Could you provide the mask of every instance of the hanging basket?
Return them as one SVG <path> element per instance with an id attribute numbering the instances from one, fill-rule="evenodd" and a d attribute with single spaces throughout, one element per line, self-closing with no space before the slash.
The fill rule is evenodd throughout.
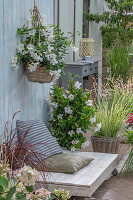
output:
<path id="1" fill-rule="evenodd" d="M 105 138 L 101 136 L 97 136 L 93 135 L 91 136 L 91 140 L 93 152 L 97 152 L 108 153 L 117 154 L 120 146 L 120 138 Z"/>
<path id="2" fill-rule="evenodd" d="M 34 82 L 43 83 L 41 84 L 45 83 L 49 83 L 53 81 L 55 77 L 50 75 L 49 72 L 45 71 L 45 67 L 39 67 L 35 70 L 37 71 L 30 72 L 28 69 L 28 65 L 26 68 L 26 73 L 27 77 L 30 82 Z"/>

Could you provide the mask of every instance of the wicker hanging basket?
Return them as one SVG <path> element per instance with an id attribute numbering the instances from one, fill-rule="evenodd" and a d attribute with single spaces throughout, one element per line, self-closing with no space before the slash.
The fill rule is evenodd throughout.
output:
<path id="1" fill-rule="evenodd" d="M 97 152 L 108 153 L 117 154 L 120 146 L 120 139 L 118 138 L 105 138 L 100 136 L 96 136 L 92 135 L 91 138 L 91 140 L 93 152 Z"/>
<path id="2" fill-rule="evenodd" d="M 45 65 L 44 67 L 40 67 L 40 65 L 38 65 L 37 69 L 35 71 L 31 72 L 29 71 L 28 66 L 28 64 L 25 69 L 26 70 L 25 73 L 26 74 L 29 81 L 32 82 L 45 83 L 49 83 L 53 81 L 55 77 L 50 75 L 49 72 L 48 73 L 45 69 Z M 39 37 L 38 44 L 40 44 L 40 20 L 41 16 L 39 11 L 35 3 L 35 0 L 34 1 L 34 7 L 32 12 L 34 17 L 35 21 L 32 22 L 32 27 L 35 28 L 37 26 L 39 26 Z M 34 40 L 32 41 L 33 43 L 34 46 Z M 32 64 L 32 59 L 31 62 Z"/>
<path id="3" fill-rule="evenodd" d="M 79 56 L 81 56 L 84 60 L 86 56 L 90 56 L 93 57 L 94 55 L 94 47 L 95 41 L 91 38 L 84 38 L 80 40 L 79 51 Z"/>
<path id="4" fill-rule="evenodd" d="M 28 65 L 26 68 L 26 73 L 27 77 L 30 82 L 34 82 L 43 83 L 41 84 L 45 83 L 49 83 L 53 81 L 55 77 L 50 75 L 49 72 L 45 71 L 45 67 L 42 67 L 38 66 L 36 70 L 32 72 L 31 73 L 28 69 Z"/>

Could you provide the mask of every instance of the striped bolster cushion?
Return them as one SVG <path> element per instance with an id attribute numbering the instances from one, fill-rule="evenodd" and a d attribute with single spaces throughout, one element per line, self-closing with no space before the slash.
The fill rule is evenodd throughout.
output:
<path id="1" fill-rule="evenodd" d="M 62 153 L 62 149 L 61 148 L 54 137 L 52 136 L 47 128 L 44 123 L 38 120 L 27 121 L 23 121 L 17 120 L 16 123 L 18 137 L 19 139 L 24 138 L 25 142 L 27 142 L 27 146 L 28 146 L 28 142 L 32 147 L 32 149 L 40 155 L 44 157 L 45 157 L 45 159 L 53 155 L 60 153 Z M 27 134 L 26 135 L 25 134 L 26 131 L 29 130 Z M 22 137 L 25 135 L 25 137 L 26 138 Z"/>

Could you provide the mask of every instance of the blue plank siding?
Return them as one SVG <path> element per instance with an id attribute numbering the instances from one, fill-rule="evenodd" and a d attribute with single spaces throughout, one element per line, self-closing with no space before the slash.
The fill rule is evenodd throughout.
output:
<path id="1" fill-rule="evenodd" d="M 52 84 L 46 84 L 32 83 L 28 82 L 27 78 L 24 74 L 23 68 L 21 67 L 16 71 L 11 68 L 11 60 L 12 56 L 15 56 L 17 43 L 18 43 L 19 39 L 16 34 L 17 28 L 23 26 L 27 21 L 30 17 L 29 10 L 33 8 L 34 0 L 1 0 L 0 3 L 0 133 L 2 132 L 4 124 L 7 120 L 10 120 L 14 112 L 21 110 L 21 114 L 18 114 L 17 119 L 25 120 L 32 119 L 39 119 L 45 122 L 47 122 L 49 115 L 49 110 L 46 98 L 49 94 L 49 90 Z M 53 23 L 53 0 L 36 0 L 36 3 L 41 13 L 47 15 L 49 23 Z"/>

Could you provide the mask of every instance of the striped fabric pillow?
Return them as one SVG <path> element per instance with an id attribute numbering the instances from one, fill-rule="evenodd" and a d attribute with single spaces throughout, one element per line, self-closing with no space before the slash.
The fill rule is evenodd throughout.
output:
<path id="1" fill-rule="evenodd" d="M 16 123 L 18 137 L 19 139 L 23 138 L 27 143 L 27 147 L 29 144 L 32 145 L 32 149 L 40 155 L 46 158 L 50 157 L 51 156 L 57 154 L 62 153 L 62 149 L 61 148 L 54 137 L 52 136 L 47 128 L 44 123 L 38 120 L 27 121 L 23 121 L 17 120 Z M 26 130 L 27 131 L 29 132 L 25 135 Z M 24 138 L 24 134 L 25 136 L 25 138 Z M 30 147 L 29 148 L 30 150 Z"/>

